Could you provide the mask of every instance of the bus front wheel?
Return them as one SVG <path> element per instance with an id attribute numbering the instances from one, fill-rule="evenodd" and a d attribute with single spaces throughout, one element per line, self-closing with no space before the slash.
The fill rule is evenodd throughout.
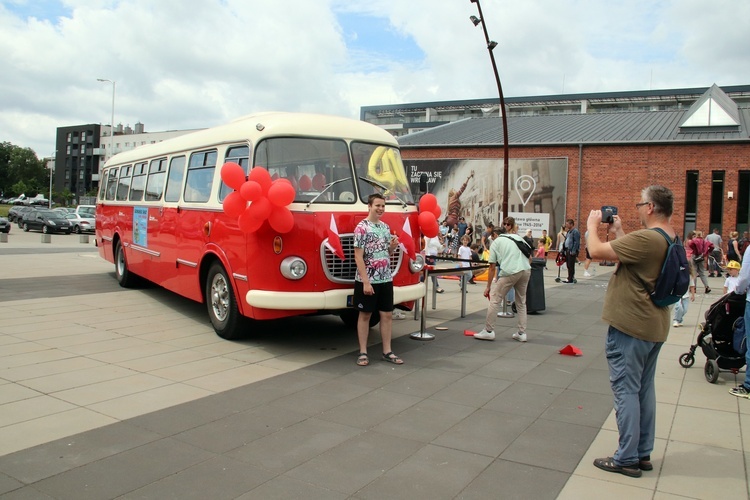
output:
<path id="1" fill-rule="evenodd" d="M 226 272 L 221 264 L 213 263 L 209 269 L 205 287 L 205 294 L 208 314 L 213 327 L 218 336 L 227 340 L 237 339 L 241 333 L 242 318 L 239 312 L 235 296 Z"/>
<path id="2" fill-rule="evenodd" d="M 115 272 L 116 278 L 121 287 L 130 288 L 136 285 L 137 278 L 128 268 L 127 262 L 122 244 L 118 241 L 116 244 L 114 253 L 115 267 Z"/>

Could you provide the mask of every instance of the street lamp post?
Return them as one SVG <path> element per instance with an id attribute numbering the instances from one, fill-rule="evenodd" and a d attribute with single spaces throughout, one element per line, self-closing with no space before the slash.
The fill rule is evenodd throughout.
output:
<path id="1" fill-rule="evenodd" d="M 97 78 L 97 82 L 107 82 L 112 84 L 112 95 L 111 118 L 110 143 L 110 157 L 114 155 L 114 123 L 115 101 L 115 96 L 116 82 L 112 80 L 106 79 Z"/>
<path id="2" fill-rule="evenodd" d="M 48 208 L 52 209 L 52 202 L 53 194 L 52 196 L 53 182 L 53 176 L 55 168 L 55 159 L 47 161 L 47 167 L 49 170 L 50 181 L 49 186 L 49 191 Z"/>
<path id="3" fill-rule="evenodd" d="M 509 157 L 508 132 L 506 112 L 504 98 L 501 84 L 496 63 L 494 56 L 493 49 L 497 46 L 497 42 L 490 40 L 479 0 L 469 0 L 476 4 L 478 9 L 479 17 L 473 16 L 469 16 L 475 26 L 482 24 L 484 34 L 499 94 L 500 104 L 500 109 L 503 132 L 503 152 L 504 156 L 503 171 L 503 196 L 502 205 L 503 221 L 508 215 L 508 198 L 509 188 L 508 184 L 509 168 Z"/>

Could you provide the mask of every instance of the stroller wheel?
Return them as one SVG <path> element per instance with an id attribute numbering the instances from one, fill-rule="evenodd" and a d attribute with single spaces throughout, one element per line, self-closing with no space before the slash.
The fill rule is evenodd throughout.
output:
<path id="1" fill-rule="evenodd" d="M 718 380 L 719 376 L 719 367 L 717 362 L 712 359 L 708 359 L 704 368 L 704 373 L 705 377 L 708 382 L 713 384 Z"/>
<path id="2" fill-rule="evenodd" d="M 685 368 L 689 368 L 693 366 L 695 362 L 695 356 L 689 352 L 682 354 L 679 359 L 679 362 L 681 366 Z"/>

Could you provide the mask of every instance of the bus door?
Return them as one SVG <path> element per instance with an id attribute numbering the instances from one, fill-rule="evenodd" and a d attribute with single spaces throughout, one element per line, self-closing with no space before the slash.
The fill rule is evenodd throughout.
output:
<path id="1" fill-rule="evenodd" d="M 178 255 L 177 249 L 178 241 L 178 220 L 179 204 L 185 172 L 186 156 L 174 156 L 170 159 L 162 203 L 158 217 L 159 230 L 157 238 L 158 244 L 161 254 L 162 269 L 160 265 L 159 274 L 162 286 L 168 289 L 177 291 L 179 281 L 174 270 L 180 267 L 177 263 Z"/>
<path id="2" fill-rule="evenodd" d="M 170 269 L 163 250 L 164 244 L 162 240 L 163 228 L 162 216 L 163 212 L 163 196 L 165 188 L 167 169 L 167 158 L 153 159 L 148 163 L 136 164 L 131 187 L 131 201 L 135 202 L 134 213 L 134 232 L 133 243 L 137 246 L 134 254 L 138 252 L 140 261 L 146 267 L 149 277 L 154 275 L 161 279 Z M 137 202 L 142 200 L 142 204 L 138 206 Z"/>
<path id="3" fill-rule="evenodd" d="M 176 279 L 178 280 L 179 293 L 194 300 L 202 301 L 202 289 L 198 275 L 198 269 L 206 246 L 209 240 L 210 226 L 216 216 L 216 208 L 209 203 L 213 189 L 217 158 L 216 149 L 192 153 L 187 164 L 182 201 L 178 208 L 176 261 L 177 265 Z"/>

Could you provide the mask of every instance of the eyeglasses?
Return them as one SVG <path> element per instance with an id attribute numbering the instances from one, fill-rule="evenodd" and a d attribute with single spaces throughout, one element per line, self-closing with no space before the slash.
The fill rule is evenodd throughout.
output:
<path id="1" fill-rule="evenodd" d="M 635 204 L 636 209 L 640 208 L 642 206 L 652 204 L 652 202 L 641 202 L 643 203 L 639 203 Z"/>

